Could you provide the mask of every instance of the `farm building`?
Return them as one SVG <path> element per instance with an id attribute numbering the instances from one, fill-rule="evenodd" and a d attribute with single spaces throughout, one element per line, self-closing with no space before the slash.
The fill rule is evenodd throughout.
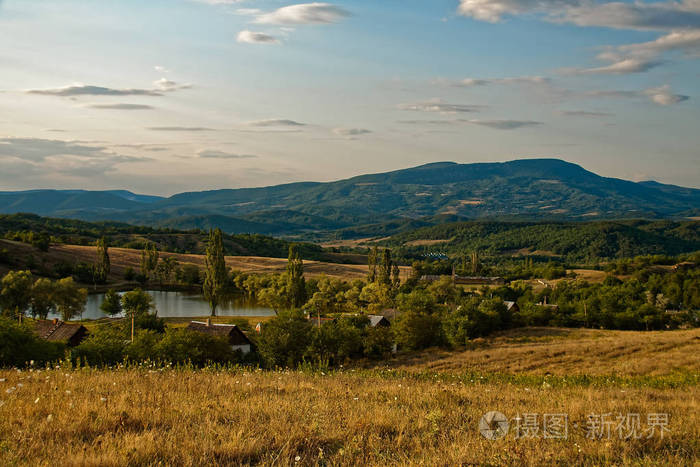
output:
<path id="1" fill-rule="evenodd" d="M 512 313 L 516 313 L 520 311 L 518 306 L 516 302 L 510 301 L 504 301 L 507 310 Z"/>
<path id="2" fill-rule="evenodd" d="M 253 348 L 253 344 L 243 332 L 236 325 L 228 324 L 212 324 L 210 318 L 205 322 L 193 321 L 188 324 L 187 329 L 194 331 L 221 337 L 226 337 L 233 350 L 239 350 L 244 354 L 250 353 Z"/>
<path id="3" fill-rule="evenodd" d="M 367 315 L 370 320 L 370 326 L 373 327 L 388 327 L 390 326 L 390 322 L 385 316 L 379 315 Z"/>
<path id="4" fill-rule="evenodd" d="M 88 333 L 87 329 L 83 326 L 79 324 L 72 324 L 56 319 L 52 320 L 40 320 L 35 323 L 34 331 L 40 338 L 54 342 L 63 342 L 72 347 L 79 345 Z"/>

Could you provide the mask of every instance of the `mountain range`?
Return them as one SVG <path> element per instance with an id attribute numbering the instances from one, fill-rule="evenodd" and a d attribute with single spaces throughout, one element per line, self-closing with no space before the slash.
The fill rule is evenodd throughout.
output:
<path id="1" fill-rule="evenodd" d="M 220 227 L 230 233 L 259 233 L 275 235 L 288 235 L 353 228 L 359 225 L 371 225 L 393 222 L 431 225 L 445 221 L 472 219 L 585 220 L 623 218 L 684 218 L 700 216 L 700 190 L 652 182 L 635 182 L 600 176 L 572 163 L 556 159 L 524 159 L 507 162 L 462 164 L 443 162 L 384 173 L 363 175 L 333 182 L 304 182 L 257 188 L 231 189 L 181 193 L 168 198 L 135 194 L 124 190 L 100 191 L 74 190 L 40 190 L 0 192 L 0 213 L 25 212 L 48 216 L 91 220 L 110 220 L 183 229 Z"/>

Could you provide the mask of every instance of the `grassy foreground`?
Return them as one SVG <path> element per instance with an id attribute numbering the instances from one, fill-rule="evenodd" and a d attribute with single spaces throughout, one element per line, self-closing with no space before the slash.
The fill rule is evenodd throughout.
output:
<path id="1" fill-rule="evenodd" d="M 333 373 L 293 371 L 248 371 L 240 369 L 159 369 L 145 367 L 107 370 L 84 369 L 64 370 L 0 371 L 0 465 L 218 465 L 255 464 L 278 465 L 375 465 L 400 464 L 449 465 L 693 465 L 698 460 L 700 434 L 698 374 L 670 375 L 645 378 L 630 376 L 620 379 L 498 375 L 411 373 L 388 370 L 349 370 Z M 499 410 L 512 419 L 519 413 L 566 413 L 569 418 L 569 439 L 516 439 L 513 430 L 502 440 L 486 440 L 478 431 L 479 418 L 489 410 Z M 587 439 L 585 426 L 589 414 L 641 413 L 643 429 L 646 425 L 646 413 L 669 413 L 668 431 L 661 437 L 658 432 L 649 439 L 621 439 L 614 430 L 609 438 Z"/>

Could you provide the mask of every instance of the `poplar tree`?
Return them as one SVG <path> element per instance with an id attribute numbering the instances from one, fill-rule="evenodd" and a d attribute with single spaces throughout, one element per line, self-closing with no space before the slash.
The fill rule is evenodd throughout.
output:
<path id="1" fill-rule="evenodd" d="M 210 230 L 208 244 L 206 250 L 205 265 L 206 263 L 205 278 L 203 285 L 203 294 L 210 306 L 212 316 L 216 316 L 216 311 L 224 298 L 228 277 L 228 273 L 225 262 L 222 231 L 218 228 L 214 230 Z"/>
<path id="2" fill-rule="evenodd" d="M 97 249 L 97 258 L 94 267 L 94 283 L 106 283 L 111 268 L 108 247 L 105 237 L 101 237 L 96 243 Z"/>
<path id="3" fill-rule="evenodd" d="M 374 283 L 377 279 L 377 270 L 378 250 L 376 246 L 368 252 L 368 270 L 369 268 L 368 277 L 368 283 Z"/>
<path id="4" fill-rule="evenodd" d="M 292 244 L 289 248 L 288 262 L 287 267 L 287 281 L 289 298 L 289 302 L 292 307 L 297 308 L 303 306 L 306 301 L 306 285 L 303 273 L 303 263 L 298 246 L 296 244 Z"/>

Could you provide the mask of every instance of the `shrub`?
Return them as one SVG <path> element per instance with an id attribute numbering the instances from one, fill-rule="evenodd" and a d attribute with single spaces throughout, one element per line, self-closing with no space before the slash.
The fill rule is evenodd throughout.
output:
<path id="1" fill-rule="evenodd" d="M 0 367 L 24 367 L 32 361 L 38 365 L 61 360 L 65 353 L 65 346 L 61 343 L 45 341 L 34 334 L 34 332 L 26 325 L 21 325 L 13 321 L 4 318 L 0 318 Z"/>
<path id="2" fill-rule="evenodd" d="M 311 341 L 312 325 L 300 311 L 283 311 L 277 316 L 266 322 L 262 329 L 259 341 L 259 351 L 266 364 L 270 367 L 293 367 L 301 362 Z"/>
<path id="3" fill-rule="evenodd" d="M 71 350 L 71 360 L 75 363 L 86 363 L 92 366 L 114 365 L 124 360 L 127 341 L 125 336 L 119 329 L 108 326 L 99 328 L 79 345 Z"/>

